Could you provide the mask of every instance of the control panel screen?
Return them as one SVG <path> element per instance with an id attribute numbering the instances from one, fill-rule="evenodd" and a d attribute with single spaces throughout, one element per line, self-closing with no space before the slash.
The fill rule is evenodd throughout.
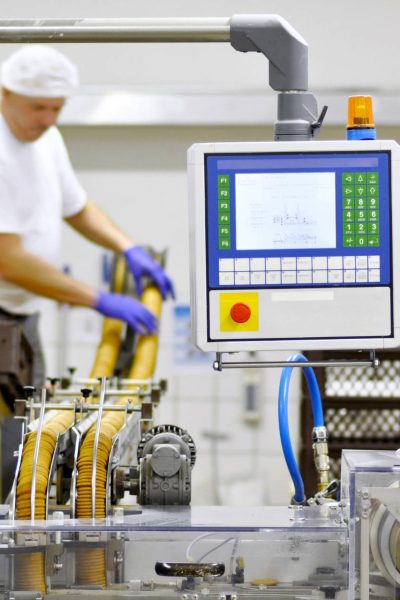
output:
<path id="1" fill-rule="evenodd" d="M 236 207 L 236 250 L 262 250 L 320 248 L 336 248 L 336 209 L 335 176 L 333 172 L 321 173 L 295 173 L 248 173 L 235 175 Z"/>
<path id="2" fill-rule="evenodd" d="M 364 286 L 391 285 L 391 250 L 390 151 L 372 151 L 224 154 L 206 154 L 205 159 L 207 253 L 208 289 L 264 288 L 285 287 Z"/>

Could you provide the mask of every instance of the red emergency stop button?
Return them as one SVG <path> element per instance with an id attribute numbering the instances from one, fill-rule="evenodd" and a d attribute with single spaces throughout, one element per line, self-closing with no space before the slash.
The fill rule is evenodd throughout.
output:
<path id="1" fill-rule="evenodd" d="M 233 321 L 237 323 L 243 323 L 247 322 L 250 318 L 251 314 L 251 309 L 246 303 L 238 302 L 233 305 L 230 311 L 230 315 Z"/>

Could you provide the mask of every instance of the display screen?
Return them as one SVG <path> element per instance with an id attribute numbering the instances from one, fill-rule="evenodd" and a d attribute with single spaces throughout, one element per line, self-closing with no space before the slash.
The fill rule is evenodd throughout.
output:
<path id="1" fill-rule="evenodd" d="M 205 155 L 206 219 L 208 285 L 210 289 L 284 287 L 391 285 L 391 192 L 390 151 L 342 151 L 209 154 Z"/>
<path id="2" fill-rule="evenodd" d="M 334 172 L 304 173 L 247 173 L 235 175 L 236 209 L 236 250 L 258 250 L 334 248 L 336 247 L 336 207 L 335 176 Z"/>

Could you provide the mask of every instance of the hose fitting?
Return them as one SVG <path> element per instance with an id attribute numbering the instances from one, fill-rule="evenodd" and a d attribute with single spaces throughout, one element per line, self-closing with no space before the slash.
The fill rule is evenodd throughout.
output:
<path id="1" fill-rule="evenodd" d="M 328 486 L 329 482 L 330 461 L 328 451 L 328 445 L 325 430 L 325 435 L 323 439 L 317 439 L 313 444 L 314 462 L 317 472 L 318 476 L 317 491 L 320 492 Z M 314 437 L 314 429 L 313 431 L 313 439 Z M 325 429 L 324 427 L 319 429 Z"/>
<path id="2" fill-rule="evenodd" d="M 312 431 L 312 441 L 315 442 L 326 442 L 327 440 L 327 431 L 325 426 L 317 426 L 319 427 L 314 427 Z"/>

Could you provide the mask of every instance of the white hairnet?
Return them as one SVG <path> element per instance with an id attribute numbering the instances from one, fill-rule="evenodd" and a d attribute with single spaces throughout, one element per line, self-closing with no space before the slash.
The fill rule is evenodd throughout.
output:
<path id="1" fill-rule="evenodd" d="M 3 87 L 11 91 L 25 96 L 50 98 L 63 97 L 68 97 L 78 89 L 79 79 L 77 68 L 68 58 L 58 51 L 48 46 L 36 45 L 28 45 L 11 54 L 1 65 L 0 82 Z"/>

